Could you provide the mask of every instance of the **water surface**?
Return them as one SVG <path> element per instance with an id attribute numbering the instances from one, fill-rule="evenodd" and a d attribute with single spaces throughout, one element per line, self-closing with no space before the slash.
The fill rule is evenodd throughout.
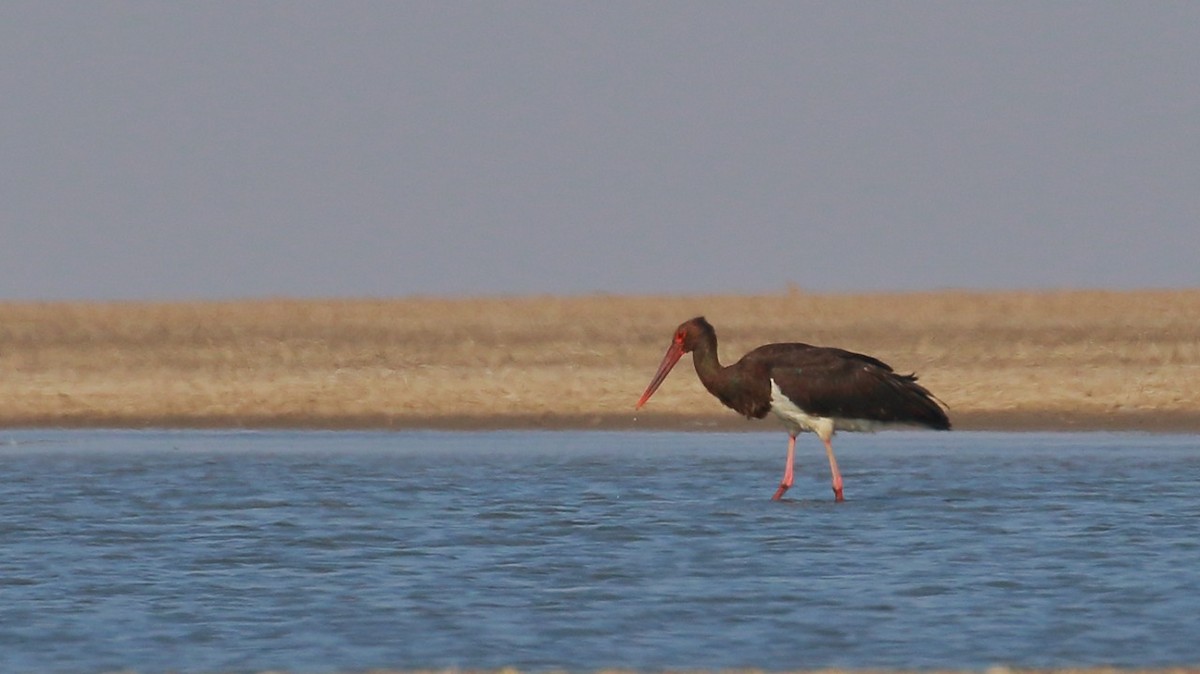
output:
<path id="1" fill-rule="evenodd" d="M 0 431 L 0 672 L 91 672 L 118 670 L 195 672 L 277 670 L 317 672 L 395 668 L 645 669 L 754 667 L 772 670 L 821 667 L 980 668 L 999 663 L 1028 667 L 1079 665 L 1158 666 L 1200 661 L 1200 437 L 1178 435 L 1107 434 L 895 433 L 838 436 L 847 502 L 834 504 L 824 454 L 813 436 L 801 437 L 796 484 L 781 504 L 769 500 L 782 472 L 787 434 L 536 432 L 439 433 Z"/>

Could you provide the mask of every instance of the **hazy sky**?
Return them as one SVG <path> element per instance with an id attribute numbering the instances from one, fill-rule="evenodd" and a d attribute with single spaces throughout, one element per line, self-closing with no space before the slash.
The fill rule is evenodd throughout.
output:
<path id="1" fill-rule="evenodd" d="M 791 286 L 814 292 L 959 288 L 1200 287 L 1200 2 L 121 2 L 8 2 L 0 3 L 0 299 L 170 299 L 291 296 L 776 292 Z"/>

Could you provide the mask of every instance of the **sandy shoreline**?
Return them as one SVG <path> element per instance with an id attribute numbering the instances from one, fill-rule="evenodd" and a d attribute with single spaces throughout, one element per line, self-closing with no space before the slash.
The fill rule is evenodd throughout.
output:
<path id="1" fill-rule="evenodd" d="M 690 367 L 679 366 L 648 406 L 635 413 L 633 405 L 652 374 L 677 323 L 704 314 L 717 328 L 723 362 L 730 363 L 751 347 L 778 340 L 840 346 L 879 357 L 903 372 L 912 371 L 949 406 L 955 428 L 965 430 L 1116 430 L 1200 433 L 1200 290 L 1125 292 L 947 292 L 882 295 L 814 295 L 796 292 L 765 296 L 618 297 L 607 296 L 468 299 L 411 298 L 388 300 L 264 300 L 176 303 L 0 303 L 0 427 L 413 429 L 567 428 L 592 429 L 779 430 L 771 420 L 750 422 L 725 409 L 702 389 Z"/>
<path id="2" fill-rule="evenodd" d="M 704 432 L 774 432 L 782 429 L 771 420 L 751 421 L 732 414 L 700 415 L 662 415 L 652 418 L 640 413 L 638 417 L 618 415 L 500 415 L 411 417 L 377 414 L 356 416 L 308 417 L 283 415 L 262 417 L 207 415 L 137 416 L 125 417 L 110 415 L 58 417 L 54 416 L 5 419 L 0 428 L 17 429 L 59 428 L 64 429 L 184 429 L 207 430 L 230 429 L 255 430 L 362 430 L 375 431 L 430 430 L 455 431 L 527 430 L 663 431 Z M 971 413 L 954 417 L 954 431 L 1045 432 L 1090 432 L 1200 433 L 1200 414 L 1180 413 L 1134 412 L 1120 415 Z"/>

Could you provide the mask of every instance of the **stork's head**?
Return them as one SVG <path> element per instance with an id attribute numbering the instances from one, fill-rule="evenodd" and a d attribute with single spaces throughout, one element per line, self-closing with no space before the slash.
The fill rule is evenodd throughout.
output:
<path id="1" fill-rule="evenodd" d="M 683 354 L 693 351 L 704 339 L 711 339 L 716 332 L 703 316 L 694 318 L 679 325 L 655 375 L 637 403 L 635 410 L 644 405 L 657 389 Z"/>

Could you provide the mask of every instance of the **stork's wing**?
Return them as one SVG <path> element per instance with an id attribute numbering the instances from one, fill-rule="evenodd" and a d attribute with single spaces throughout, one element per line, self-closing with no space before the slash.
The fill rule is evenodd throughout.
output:
<path id="1" fill-rule="evenodd" d="M 802 344 L 776 344 L 753 351 L 746 357 L 770 362 L 769 375 L 784 395 L 806 412 L 818 416 L 847 419 L 864 419 L 882 422 L 915 424 L 937 429 L 949 429 L 950 423 L 942 407 L 929 391 L 919 384 L 915 375 L 896 374 L 886 363 L 869 356 L 834 348 L 814 347 Z"/>

